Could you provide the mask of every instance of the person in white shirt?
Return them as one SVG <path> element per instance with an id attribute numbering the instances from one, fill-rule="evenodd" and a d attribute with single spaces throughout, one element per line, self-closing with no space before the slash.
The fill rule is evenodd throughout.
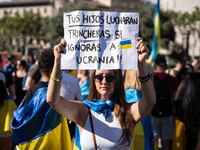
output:
<path id="1" fill-rule="evenodd" d="M 77 124 L 80 135 L 80 140 L 79 145 L 81 146 L 82 150 L 87 149 L 101 149 L 106 150 L 129 149 L 132 141 L 132 137 L 135 125 L 150 113 L 152 108 L 156 101 L 156 97 L 152 81 L 150 80 L 151 76 L 148 72 L 145 59 L 149 52 L 150 51 L 145 45 L 142 38 L 137 38 L 138 65 L 140 76 L 141 87 L 143 92 L 143 98 L 138 102 L 127 104 L 126 102 L 122 72 L 120 69 L 114 70 L 94 70 L 91 75 L 90 86 L 90 92 L 88 96 L 88 101 L 78 102 L 80 101 L 71 101 L 64 98 L 60 95 L 60 87 L 61 85 L 60 80 L 62 77 L 62 72 L 60 69 L 60 65 L 61 55 L 64 51 L 63 47 L 67 44 L 63 38 L 60 44 L 54 46 L 54 50 L 55 60 L 54 67 L 52 73 L 52 77 L 49 83 L 47 94 L 47 101 L 54 109 L 67 118 L 73 121 Z M 94 125 L 90 124 L 92 121 Z M 94 142 L 93 144 L 92 139 Z"/>

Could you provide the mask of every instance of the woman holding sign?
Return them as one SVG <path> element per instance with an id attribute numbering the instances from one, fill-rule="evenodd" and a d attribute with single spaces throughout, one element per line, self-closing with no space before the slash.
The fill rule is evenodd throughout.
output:
<path id="1" fill-rule="evenodd" d="M 132 141 L 132 137 L 135 125 L 149 114 L 152 108 L 155 103 L 156 99 L 154 88 L 151 80 L 150 79 L 151 77 L 148 73 L 146 65 L 145 59 L 149 52 L 149 49 L 145 45 L 142 38 L 137 38 L 138 62 L 138 66 L 140 74 L 140 80 L 143 93 L 143 98 L 139 102 L 128 104 L 126 101 L 124 87 L 124 83 L 121 70 L 94 70 L 92 73 L 90 83 L 90 92 L 88 96 L 88 101 L 83 102 L 75 101 L 71 101 L 67 100 L 60 96 L 60 89 L 62 76 L 62 72 L 60 69 L 61 53 L 65 52 L 64 51 L 63 47 L 66 44 L 64 39 L 62 39 L 60 44 L 59 44 L 54 47 L 54 51 L 55 57 L 54 66 L 48 88 L 47 95 L 47 102 L 57 111 L 62 115 L 76 123 L 78 127 L 77 130 L 77 135 L 75 141 L 75 148 L 84 150 L 93 149 L 114 150 L 129 149 Z"/>

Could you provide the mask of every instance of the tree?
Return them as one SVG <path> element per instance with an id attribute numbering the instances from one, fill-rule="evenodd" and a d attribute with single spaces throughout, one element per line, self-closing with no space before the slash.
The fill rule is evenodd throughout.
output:
<path id="1" fill-rule="evenodd" d="M 37 39 L 41 37 L 41 29 L 42 25 L 41 20 L 42 20 L 39 13 L 35 14 L 31 11 L 25 11 L 22 17 L 17 12 L 14 17 L 9 16 L 7 12 L 5 12 L 4 16 L 0 21 L 0 27 L 2 30 L 2 35 L 4 35 L 5 36 L 1 36 L 2 42 L 4 45 L 0 48 L 2 49 L 6 48 L 8 50 L 12 51 L 13 47 L 9 47 L 10 44 L 11 46 L 11 42 L 4 42 L 7 41 L 11 41 L 15 38 L 17 42 L 17 45 L 20 46 L 21 41 L 24 45 L 25 46 L 29 42 L 26 37 L 35 38 Z"/>
<path id="2" fill-rule="evenodd" d="M 178 12 L 170 11 L 172 20 L 174 25 L 178 28 L 180 32 L 185 31 L 183 32 L 190 33 L 188 34 L 188 38 L 189 40 L 189 34 L 195 37 L 196 32 L 198 34 L 198 38 L 194 38 L 194 40 L 195 40 L 193 45 L 189 45 L 195 47 L 196 43 L 200 40 L 200 9 L 197 7 L 195 7 L 195 10 L 191 13 L 186 12 L 182 13 L 181 11 Z M 188 49 L 189 41 L 187 41 L 187 46 L 184 51 L 185 55 L 186 55 L 185 59 L 189 59 L 186 57 L 190 57 L 188 55 Z"/>

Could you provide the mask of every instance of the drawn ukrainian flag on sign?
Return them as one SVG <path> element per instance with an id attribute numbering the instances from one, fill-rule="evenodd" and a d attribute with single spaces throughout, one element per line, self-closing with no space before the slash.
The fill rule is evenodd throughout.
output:
<path id="1" fill-rule="evenodd" d="M 30 101 L 23 106 L 24 100 L 22 102 L 17 110 L 13 112 L 13 118 L 11 124 L 11 125 L 13 132 L 13 136 L 14 142 L 16 145 L 16 150 L 23 150 L 27 149 L 32 150 L 58 150 L 56 149 L 62 150 L 66 149 L 67 150 L 72 150 L 72 145 L 68 127 L 67 120 L 57 112 L 47 103 L 46 104 L 46 99 L 47 87 L 43 87 L 39 89 L 38 89 L 34 96 L 32 97 Z"/>
<path id="2" fill-rule="evenodd" d="M 132 48 L 132 44 L 131 40 L 124 40 L 126 41 L 121 41 L 120 44 L 120 48 L 123 49 L 128 49 Z"/>
<path id="3" fill-rule="evenodd" d="M 160 15 L 159 6 L 160 0 L 158 0 L 154 14 L 153 27 L 153 38 L 152 49 L 149 57 L 147 61 L 148 62 L 150 63 L 155 60 L 156 57 L 160 50 L 161 37 L 160 28 Z"/>

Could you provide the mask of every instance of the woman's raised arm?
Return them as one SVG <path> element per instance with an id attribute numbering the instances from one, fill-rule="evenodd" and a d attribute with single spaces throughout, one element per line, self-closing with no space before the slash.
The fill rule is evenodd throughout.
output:
<path id="1" fill-rule="evenodd" d="M 140 36 L 137 40 L 138 44 L 137 43 L 138 55 L 138 64 L 139 72 L 140 76 L 141 88 L 143 95 L 143 97 L 139 102 L 132 104 L 131 109 L 131 113 L 133 117 L 133 119 L 137 122 L 141 120 L 147 116 L 151 111 L 156 101 L 156 96 L 154 88 L 153 83 L 151 80 L 151 76 L 148 73 L 147 67 L 146 65 L 146 61 L 145 61 L 148 55 L 149 51 L 149 50 L 144 43 L 142 38 Z"/>
<path id="2" fill-rule="evenodd" d="M 84 127 L 88 114 L 88 109 L 86 105 L 87 104 L 77 101 L 66 100 L 66 99 L 60 96 L 61 81 L 60 83 L 60 81 L 62 77 L 62 72 L 60 69 L 61 55 L 64 51 L 64 47 L 66 44 L 65 40 L 63 38 L 60 43 L 58 45 L 54 46 L 54 53 L 55 57 L 53 70 L 52 71 L 51 78 L 49 82 L 47 93 L 47 103 L 48 103 L 59 113 L 70 120 L 71 120 L 81 126 Z"/>

